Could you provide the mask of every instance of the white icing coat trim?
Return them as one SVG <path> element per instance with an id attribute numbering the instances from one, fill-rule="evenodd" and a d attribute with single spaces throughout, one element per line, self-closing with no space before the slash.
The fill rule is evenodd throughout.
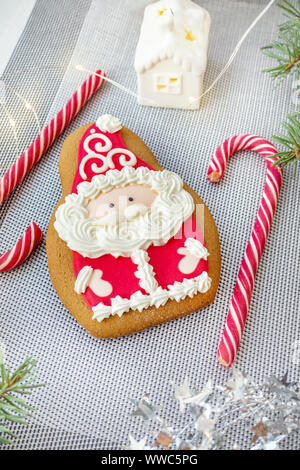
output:
<path id="1" fill-rule="evenodd" d="M 103 132 L 115 133 L 116 132 L 122 129 L 122 125 L 121 121 L 117 118 L 111 115 L 107 114 L 106 114 L 99 117 L 96 122 L 96 126 Z"/>
<path id="2" fill-rule="evenodd" d="M 102 303 L 100 303 L 92 309 L 94 314 L 92 318 L 100 322 L 112 315 L 117 315 L 120 317 L 131 309 L 141 311 L 151 306 L 158 308 L 166 303 L 169 299 L 178 301 L 185 299 L 187 296 L 191 298 L 198 293 L 205 293 L 211 288 L 211 278 L 209 278 L 208 273 L 204 271 L 199 276 L 189 279 L 185 279 L 181 282 L 176 282 L 173 284 L 168 286 L 168 289 L 163 289 L 159 287 L 149 295 L 144 295 L 140 290 L 131 295 L 130 299 L 123 298 L 119 296 L 111 299 L 112 306 L 107 306 Z"/>
<path id="3" fill-rule="evenodd" d="M 169 295 L 168 290 L 164 289 L 160 286 L 151 294 L 150 306 L 154 306 L 157 308 L 158 308 L 165 305 L 169 298 Z"/>
<path id="4" fill-rule="evenodd" d="M 112 315 L 112 308 L 113 307 L 109 306 L 104 305 L 106 304 L 100 303 L 95 307 L 93 309 L 94 314 L 92 318 L 93 319 L 97 319 L 98 322 L 100 322 L 109 317 Z"/>
<path id="5" fill-rule="evenodd" d="M 77 294 L 83 294 L 88 286 L 90 280 L 93 273 L 93 268 L 89 266 L 84 266 L 80 271 L 77 276 L 75 283 L 74 289 Z"/>
<path id="6" fill-rule="evenodd" d="M 136 168 L 126 167 L 121 170 L 110 170 L 104 175 L 98 175 L 93 177 L 91 182 L 80 183 L 77 187 L 78 194 L 71 194 L 66 197 L 64 204 L 60 205 L 56 213 L 56 219 L 54 226 L 60 238 L 65 241 L 70 249 L 79 253 L 84 257 L 97 258 L 106 254 L 111 254 L 116 258 L 120 256 L 131 256 L 132 252 L 137 249 L 145 250 L 151 245 L 162 246 L 180 230 L 183 223 L 192 215 L 194 208 L 194 202 L 192 196 L 184 190 L 181 178 L 176 174 L 167 170 L 156 171 L 143 167 Z M 151 207 L 151 214 L 148 219 L 139 218 L 133 228 L 135 236 L 130 238 L 120 237 L 118 226 L 110 228 L 108 233 L 100 229 L 96 219 L 90 218 L 86 207 L 90 200 L 98 196 L 101 192 L 105 193 L 115 188 L 124 187 L 131 184 L 139 184 L 148 186 L 158 193 Z M 158 224 L 160 214 L 165 214 L 165 222 Z M 113 238 L 114 247 L 113 249 L 110 242 Z"/>
<path id="7" fill-rule="evenodd" d="M 130 300 L 125 298 L 123 298 L 120 296 L 116 296 L 116 297 L 111 299 L 111 313 L 112 315 L 116 314 L 120 317 L 121 317 L 123 313 L 129 311 L 130 307 Z"/>
<path id="8" fill-rule="evenodd" d="M 184 244 L 190 254 L 200 259 L 202 259 L 206 260 L 209 255 L 209 253 L 207 249 L 203 245 L 201 242 L 195 239 L 191 238 L 187 238 Z"/>
<path id="9" fill-rule="evenodd" d="M 153 268 L 149 263 L 149 257 L 147 252 L 143 250 L 135 250 L 132 254 L 131 258 L 134 264 L 136 264 L 138 269 L 134 274 L 140 280 L 139 283 L 140 285 L 146 292 L 151 293 L 156 290 L 158 286 L 153 269 Z"/>

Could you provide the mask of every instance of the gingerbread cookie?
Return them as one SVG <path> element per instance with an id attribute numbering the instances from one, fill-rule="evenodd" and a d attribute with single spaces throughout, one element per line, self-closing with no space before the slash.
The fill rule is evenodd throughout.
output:
<path id="1" fill-rule="evenodd" d="M 217 230 L 213 219 L 207 207 L 194 191 L 182 182 L 181 178 L 175 173 L 162 169 L 152 153 L 136 134 L 124 127 L 118 119 L 108 115 L 99 117 L 96 123 L 83 126 L 68 137 L 63 146 L 59 163 L 62 186 L 62 196 L 51 218 L 47 235 L 47 250 L 49 269 L 53 284 L 59 296 L 66 307 L 83 327 L 96 337 L 103 338 L 127 335 L 187 315 L 212 303 L 217 290 L 220 273 L 220 248 Z"/>

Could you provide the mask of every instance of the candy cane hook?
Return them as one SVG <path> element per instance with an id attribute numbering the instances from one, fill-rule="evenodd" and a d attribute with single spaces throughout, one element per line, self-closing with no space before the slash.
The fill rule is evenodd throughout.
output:
<path id="1" fill-rule="evenodd" d="M 15 188 L 24 178 L 45 153 L 48 149 L 87 102 L 101 86 L 104 80 L 105 75 L 103 71 L 97 69 L 97 72 L 91 74 L 88 78 L 73 95 L 69 101 L 65 105 L 42 131 L 30 146 L 16 161 L 0 180 L 0 205 L 5 201 Z M 0 256 L 0 272 L 11 270 L 21 264 L 32 252 L 42 237 L 42 233 L 38 226 L 33 222 L 26 231 L 22 237 L 13 248 L 6 253 Z"/>
<path id="2" fill-rule="evenodd" d="M 277 153 L 276 148 L 268 141 L 257 136 L 251 135 L 238 135 L 226 140 L 216 151 L 210 163 L 208 171 L 208 177 L 211 182 L 217 182 L 222 179 L 229 158 L 235 153 L 241 150 L 250 150 L 258 153 L 263 156 L 267 164 L 267 176 L 263 195 L 256 220 L 254 226 L 239 272 L 233 295 L 232 302 L 228 314 L 225 327 L 218 351 L 218 358 L 221 364 L 229 368 L 232 364 L 236 356 L 244 328 L 257 270 L 268 235 L 277 204 L 282 181 L 282 170 L 276 166 L 271 166 L 279 158 L 271 156 Z"/>

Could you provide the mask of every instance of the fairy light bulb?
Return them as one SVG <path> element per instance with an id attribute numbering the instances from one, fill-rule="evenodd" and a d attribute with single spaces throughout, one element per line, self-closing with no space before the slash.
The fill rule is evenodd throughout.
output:
<path id="1" fill-rule="evenodd" d="M 33 106 L 28 102 L 25 101 L 24 104 L 25 102 L 25 108 L 32 111 L 33 110 Z"/>

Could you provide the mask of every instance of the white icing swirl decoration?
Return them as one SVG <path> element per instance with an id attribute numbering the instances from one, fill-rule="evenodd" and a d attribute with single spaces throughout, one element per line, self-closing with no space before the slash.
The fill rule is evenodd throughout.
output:
<path id="1" fill-rule="evenodd" d="M 115 165 L 112 158 L 119 154 L 119 164 L 124 167 L 129 166 L 135 166 L 137 162 L 137 158 L 130 150 L 121 148 L 112 148 L 112 143 L 108 136 L 100 133 L 93 133 L 85 139 L 83 146 L 87 154 L 81 161 L 79 168 L 79 173 L 82 179 L 86 181 L 87 177 L 85 168 L 88 161 L 97 159 L 97 162 L 92 162 L 91 168 L 92 172 L 96 174 L 104 173 L 110 169 L 115 169 Z M 91 148 L 91 144 L 95 139 L 97 141 L 94 146 L 94 150 Z M 108 152 L 106 156 L 101 152 Z M 100 138 L 104 143 L 99 142 Z M 99 167 L 98 162 L 102 162 Z"/>
<path id="2" fill-rule="evenodd" d="M 84 141 L 83 146 L 84 150 L 89 154 L 99 153 L 104 152 L 110 151 L 112 147 L 112 143 L 111 141 L 106 135 L 99 133 L 93 133 L 87 137 Z M 93 150 L 90 146 L 91 142 L 95 141 L 93 140 L 97 140 L 97 142 L 95 145 L 95 150 Z M 103 146 L 99 140 L 105 142 Z"/>

